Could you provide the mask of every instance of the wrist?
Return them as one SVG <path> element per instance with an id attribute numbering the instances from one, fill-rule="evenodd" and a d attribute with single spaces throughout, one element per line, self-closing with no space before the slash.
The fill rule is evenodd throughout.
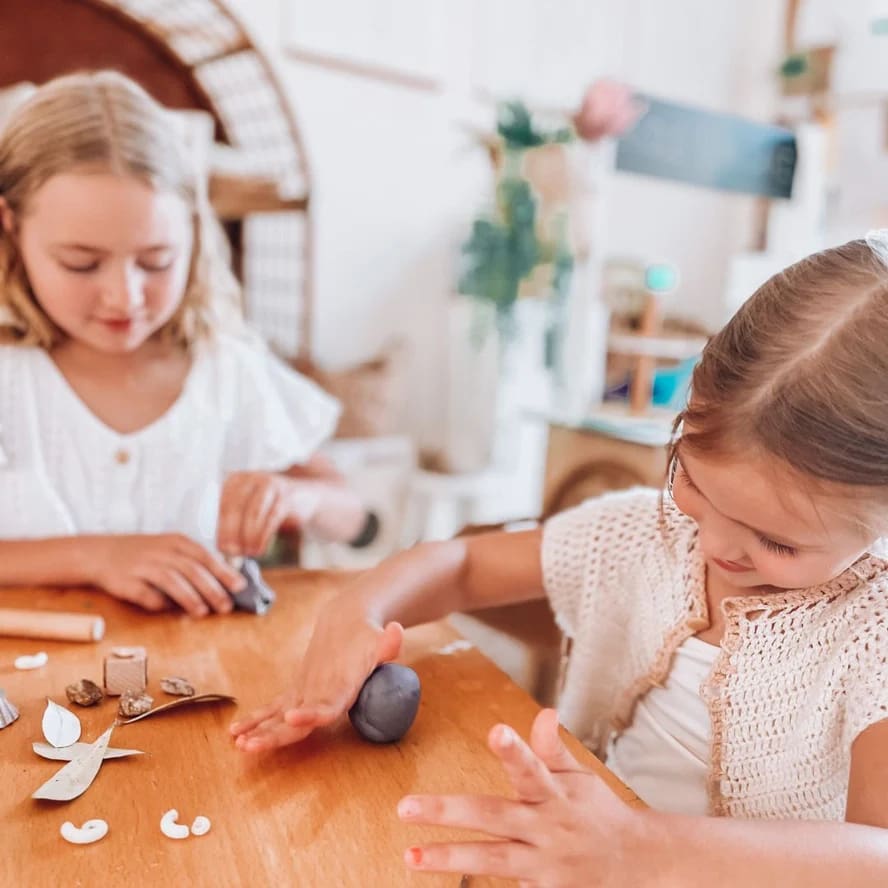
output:
<path id="1" fill-rule="evenodd" d="M 105 572 L 110 556 L 111 537 L 103 535 L 87 535 L 70 538 L 70 567 L 75 582 L 86 585 L 91 585 L 102 588 L 106 588 Z"/>
<path id="2" fill-rule="evenodd" d="M 636 828 L 632 831 L 625 850 L 637 867 L 639 879 L 638 884 L 648 888 L 689 888 L 688 873 L 681 874 L 677 865 L 681 861 L 680 843 L 681 831 L 691 827 L 687 818 L 677 815 L 666 814 L 650 809 L 634 811 Z"/>

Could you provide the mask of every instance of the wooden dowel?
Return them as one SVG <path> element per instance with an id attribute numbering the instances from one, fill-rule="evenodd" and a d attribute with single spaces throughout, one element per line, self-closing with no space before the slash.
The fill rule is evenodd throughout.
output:
<path id="1" fill-rule="evenodd" d="M 101 640 L 104 635 L 105 623 L 101 616 L 79 613 L 0 608 L 0 636 L 35 638 L 80 642 L 95 642 Z"/>

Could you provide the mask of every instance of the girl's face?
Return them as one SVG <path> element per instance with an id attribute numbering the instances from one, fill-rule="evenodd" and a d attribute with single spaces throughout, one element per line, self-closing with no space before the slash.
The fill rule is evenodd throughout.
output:
<path id="1" fill-rule="evenodd" d="M 4 214 L 4 227 L 16 229 L 25 269 L 34 294 L 44 311 L 70 338 L 99 351 L 118 354 L 135 351 L 167 323 L 179 307 L 187 284 L 192 246 L 192 229 L 189 208 L 175 193 L 155 190 L 134 178 L 106 174 L 70 173 L 53 176 L 38 189 L 17 221 L 8 210 Z"/>
<path id="2" fill-rule="evenodd" d="M 875 542 L 850 521 L 841 500 L 814 496 L 799 487 L 787 470 L 759 460 L 704 460 L 680 447 L 673 485 L 673 497 L 678 508 L 696 522 L 699 528 L 699 542 L 709 570 L 714 572 L 725 582 L 742 590 L 763 586 L 789 589 L 808 588 L 829 581 L 855 562 Z"/>

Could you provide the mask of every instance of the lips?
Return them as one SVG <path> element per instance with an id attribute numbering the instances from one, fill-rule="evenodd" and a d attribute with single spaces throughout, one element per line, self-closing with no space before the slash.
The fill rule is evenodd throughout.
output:
<path id="1" fill-rule="evenodd" d="M 129 318 L 119 319 L 108 319 L 98 318 L 98 322 L 112 330 L 119 331 L 127 331 L 134 325 L 134 319 Z"/>
<path id="2" fill-rule="evenodd" d="M 735 562 L 725 561 L 718 559 L 713 559 L 713 562 L 722 569 L 729 572 L 736 573 L 750 572 L 753 568 L 739 564 Z"/>

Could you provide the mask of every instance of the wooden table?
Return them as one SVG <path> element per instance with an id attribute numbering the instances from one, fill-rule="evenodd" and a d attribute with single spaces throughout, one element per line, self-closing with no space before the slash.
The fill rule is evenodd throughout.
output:
<path id="1" fill-rule="evenodd" d="M 491 725 L 504 720 L 526 736 L 539 706 L 476 649 L 440 650 L 459 637 L 445 621 L 408 630 L 402 660 L 417 670 L 424 690 L 418 720 L 402 742 L 380 747 L 360 740 L 346 720 L 295 746 L 258 757 L 247 757 L 234 748 L 227 729 L 234 717 L 269 699 L 285 682 L 307 640 L 316 614 L 335 586 L 331 574 L 269 571 L 267 578 L 280 594 L 277 604 L 264 618 L 241 614 L 195 621 L 177 614 L 150 617 L 93 591 L 0 590 L 3 606 L 101 612 L 108 624 L 104 640 L 96 645 L 0 638 L 0 685 L 21 711 L 21 719 L 0 732 L 0 883 L 20 888 L 84 886 L 358 886 L 362 888 L 459 885 L 458 876 L 411 874 L 402 863 L 403 851 L 412 844 L 456 836 L 456 832 L 403 825 L 394 813 L 397 800 L 409 792 L 508 792 L 508 786 L 485 741 Z M 116 728 L 110 745 L 141 749 L 146 755 L 105 762 L 91 788 L 69 803 L 37 802 L 29 796 L 63 764 L 44 760 L 31 751 L 31 742 L 42 740 L 41 722 L 46 696 L 77 711 L 83 726 L 82 741 L 92 741 L 115 719 L 117 698 L 86 709 L 68 704 L 63 688 L 83 676 L 101 682 L 102 657 L 113 645 L 146 645 L 149 653 L 149 690 L 157 704 L 168 700 L 157 684 L 164 675 L 186 676 L 199 690 L 236 694 L 240 703 L 197 707 Z M 158 830 L 162 813 L 176 807 L 184 824 L 203 814 L 213 821 L 208 835 L 175 842 Z M 106 819 L 111 830 L 103 840 L 88 846 L 73 846 L 62 839 L 58 828 L 68 819 L 78 826 L 92 818 Z M 602 775 L 629 804 L 643 804 L 571 736 L 569 745 Z M 49 664 L 30 673 L 13 669 L 14 656 L 40 650 L 49 653 Z M 502 881 L 472 878 L 471 886 L 502 885 Z"/>

